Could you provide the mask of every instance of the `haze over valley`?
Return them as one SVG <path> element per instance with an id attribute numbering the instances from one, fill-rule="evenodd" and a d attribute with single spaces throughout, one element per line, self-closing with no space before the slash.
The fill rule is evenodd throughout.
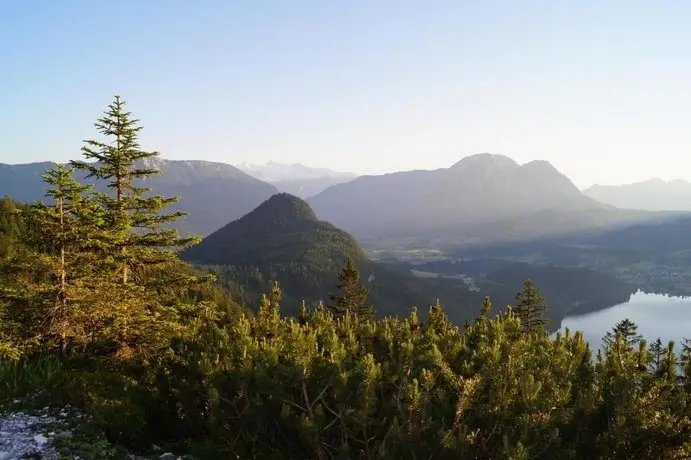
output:
<path id="1" fill-rule="evenodd" d="M 357 177 L 354 173 L 335 171 L 325 168 L 311 168 L 299 163 L 285 164 L 270 161 L 263 165 L 259 165 L 243 163 L 239 164 L 238 168 L 250 175 L 264 181 L 268 182 L 277 187 L 280 191 L 289 193 L 302 198 L 308 197 L 319 193 L 332 185 L 347 182 Z"/>

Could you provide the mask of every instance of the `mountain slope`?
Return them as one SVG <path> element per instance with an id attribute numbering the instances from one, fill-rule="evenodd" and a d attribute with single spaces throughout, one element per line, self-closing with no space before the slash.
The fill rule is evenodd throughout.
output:
<path id="1" fill-rule="evenodd" d="M 499 155 L 480 154 L 465 158 L 448 168 L 426 171 L 410 171 L 377 176 L 362 176 L 348 183 L 333 186 L 309 200 L 319 217 L 328 220 L 363 239 L 377 239 L 415 237 L 446 239 L 456 244 L 477 242 L 488 239 L 521 238 L 586 228 L 603 220 L 607 223 L 646 217 L 623 213 L 582 194 L 570 180 L 546 161 L 534 161 L 521 165 L 507 157 Z"/>
<path id="2" fill-rule="evenodd" d="M 179 161 L 158 159 L 146 165 L 161 170 L 161 174 L 150 179 L 146 184 L 152 188 L 154 192 L 168 196 L 181 196 L 182 200 L 170 208 L 188 212 L 188 217 L 176 224 L 177 228 L 186 233 L 204 236 L 221 227 L 230 219 L 235 219 L 250 211 L 277 191 L 275 187 L 250 176 L 236 168 L 227 164 L 202 161 Z M 7 195 L 20 202 L 39 200 L 44 198 L 45 185 L 40 176 L 54 163 L 44 162 L 39 163 L 12 165 L 0 164 L 0 196 Z M 76 178 L 84 180 L 77 172 Z"/>
<path id="3" fill-rule="evenodd" d="M 45 187 L 42 178 L 43 173 L 55 164 L 51 162 L 37 162 L 39 163 L 15 164 L 4 164 L 0 163 L 0 196 L 10 196 L 15 200 L 21 202 L 29 202 L 43 199 Z"/>
<path id="4" fill-rule="evenodd" d="M 292 195 L 280 193 L 271 197 L 254 210 L 239 219 L 229 223 L 204 239 L 201 243 L 182 252 L 181 258 L 198 265 L 225 266 L 224 275 L 248 289 L 250 293 L 246 300 L 256 302 L 260 293 L 268 289 L 272 280 L 278 280 L 284 289 L 284 295 L 294 311 L 300 300 L 315 302 L 334 288 L 338 273 L 347 258 L 353 259 L 362 271 L 365 278 L 371 274 L 371 265 L 353 237 L 330 224 L 318 220 L 307 203 Z"/>
<path id="5" fill-rule="evenodd" d="M 207 237 L 199 244 L 186 250 L 182 257 L 193 262 L 210 265 L 239 264 L 254 264 L 258 263 L 275 266 L 276 271 L 296 261 L 307 264 L 311 268 L 327 271 L 337 272 L 347 257 L 351 257 L 359 263 L 366 259 L 364 254 L 353 237 L 326 222 L 319 221 L 307 203 L 296 197 L 285 193 L 279 193 L 274 195 L 251 212 L 221 228 Z M 312 265 L 313 261 L 326 265 Z"/>
<path id="6" fill-rule="evenodd" d="M 681 180 L 664 181 L 660 179 L 652 179 L 645 181 L 617 186 L 595 185 L 584 190 L 583 193 L 597 200 L 620 208 L 661 211 L 691 211 L 691 183 Z"/>
<path id="7" fill-rule="evenodd" d="M 299 163 L 287 164 L 275 162 L 269 162 L 264 165 L 242 163 L 238 165 L 239 169 L 254 177 L 274 185 L 281 191 L 305 198 L 314 195 L 333 185 L 346 182 L 356 178 L 356 174 L 331 170 L 326 168 L 316 168 L 308 167 Z"/>
<path id="8" fill-rule="evenodd" d="M 353 236 L 328 223 L 319 220 L 306 202 L 292 195 L 281 193 L 273 196 L 247 215 L 226 225 L 206 238 L 199 244 L 183 251 L 180 257 L 194 264 L 212 267 L 232 287 L 245 305 L 256 306 L 260 294 L 269 291 L 272 281 L 278 281 L 282 287 L 284 299 L 282 306 L 289 313 L 295 313 L 303 299 L 313 305 L 321 301 L 328 302 L 328 294 L 334 292 L 338 282 L 338 274 L 346 259 L 350 258 L 356 262 L 361 274 L 361 280 L 370 290 L 370 300 L 379 315 L 406 314 L 412 306 L 420 306 L 423 311 L 438 298 L 455 301 L 455 305 L 449 309 L 449 317 L 458 321 L 471 317 L 479 307 L 481 300 L 461 283 L 452 280 L 441 284 L 437 281 L 420 280 L 412 276 L 408 270 L 400 271 L 369 261 Z M 459 305 L 458 300 L 466 300 Z"/>

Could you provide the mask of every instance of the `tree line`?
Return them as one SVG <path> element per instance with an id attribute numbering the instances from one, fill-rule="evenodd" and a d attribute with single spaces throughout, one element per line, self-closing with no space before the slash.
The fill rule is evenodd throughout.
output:
<path id="1" fill-rule="evenodd" d="M 60 362 L 66 377 L 50 390 L 54 402 L 76 404 L 97 422 L 112 440 L 146 451 L 153 443 L 167 442 L 200 458 L 391 459 L 407 458 L 540 459 L 678 459 L 691 457 L 691 351 L 685 343 L 680 352 L 658 340 L 649 346 L 629 320 L 616 325 L 595 354 L 580 332 L 549 336 L 545 328 L 546 301 L 529 279 L 512 307 L 494 313 L 488 297 L 473 320 L 461 325 L 450 323 L 441 304 L 432 305 L 424 322 L 415 309 L 403 317 L 376 318 L 352 260 L 341 269 L 340 283 L 324 305 L 302 308 L 296 316 L 281 315 L 281 287 L 276 283 L 252 311 L 242 308 L 208 275 L 179 260 L 176 252 L 198 240 L 181 237 L 167 225 L 184 215 L 164 212 L 177 199 L 156 195 L 143 185 L 157 171 L 147 166 L 158 153 L 142 151 L 138 141 L 139 125 L 118 96 L 94 126 L 105 139 L 85 141 L 83 159 L 47 171 L 44 178 L 49 187 L 47 202 L 19 205 L 3 199 L 0 217 L 0 358 L 28 362 L 53 357 Z M 108 192 L 97 192 L 73 179 L 75 168 L 108 185 Z"/>

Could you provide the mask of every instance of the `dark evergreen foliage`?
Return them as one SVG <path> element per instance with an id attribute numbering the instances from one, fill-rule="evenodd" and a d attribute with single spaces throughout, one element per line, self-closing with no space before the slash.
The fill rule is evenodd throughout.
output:
<path id="1" fill-rule="evenodd" d="M 520 319 L 523 329 L 526 334 L 532 334 L 540 332 L 545 332 L 548 322 L 545 317 L 547 309 L 546 299 L 540 295 L 539 290 L 530 279 L 526 279 L 523 290 L 516 295 L 516 304 L 514 309 L 516 316 Z"/>
<path id="2" fill-rule="evenodd" d="M 359 319 L 366 320 L 372 319 L 374 314 L 372 307 L 367 304 L 368 290 L 359 283 L 360 276 L 355 264 L 351 259 L 347 259 L 346 262 L 339 275 L 339 280 L 338 289 L 341 290 L 341 294 L 332 294 L 329 296 L 330 300 L 328 307 L 335 318 L 341 318 L 345 316 L 351 315 Z"/>
<path id="3" fill-rule="evenodd" d="M 617 341 L 617 335 L 628 346 L 635 346 L 639 344 L 642 338 L 641 336 L 637 334 L 637 330 L 638 326 L 632 321 L 626 318 L 619 322 L 614 326 L 612 331 L 607 333 L 607 335 L 603 338 L 603 342 L 609 347 Z"/>
<path id="4" fill-rule="evenodd" d="M 0 260 L 10 257 L 20 248 L 20 244 L 24 234 L 24 224 L 21 219 L 20 212 L 23 206 L 7 197 L 0 198 Z"/>

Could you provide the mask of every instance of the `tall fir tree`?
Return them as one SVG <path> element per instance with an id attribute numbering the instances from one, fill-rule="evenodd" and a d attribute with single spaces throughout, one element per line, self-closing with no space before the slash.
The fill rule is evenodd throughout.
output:
<path id="1" fill-rule="evenodd" d="M 663 362 L 667 351 L 663 344 L 662 340 L 658 336 L 658 339 L 650 344 L 648 351 L 648 355 L 650 360 L 650 364 L 652 372 L 659 373 L 664 372 L 663 366 Z"/>
<path id="2" fill-rule="evenodd" d="M 185 291 L 190 285 L 209 281 L 188 271 L 180 271 L 176 250 L 198 241 L 198 238 L 182 237 L 168 225 L 187 215 L 180 211 L 166 213 L 166 208 L 180 199 L 176 197 L 165 197 L 151 193 L 151 189 L 142 185 L 161 172 L 154 166 L 159 152 L 142 150 L 137 138 L 142 128 L 126 109 L 123 98 L 115 96 L 114 100 L 94 125 L 104 138 L 100 140 L 87 140 L 81 150 L 86 161 L 73 161 L 73 166 L 86 172 L 86 179 L 94 179 L 107 187 L 108 192 L 96 192 L 95 197 L 103 210 L 107 235 L 98 251 L 100 258 L 98 267 L 103 302 L 110 304 L 110 315 L 101 327 L 101 348 L 115 351 L 115 357 L 129 357 L 136 353 L 146 357 L 159 347 L 165 347 L 168 339 L 179 327 L 179 312 L 175 292 Z"/>
<path id="3" fill-rule="evenodd" d="M 354 316 L 359 319 L 366 320 L 372 319 L 374 315 L 374 311 L 372 306 L 367 304 L 368 290 L 359 283 L 360 275 L 358 270 L 353 260 L 348 258 L 340 271 L 338 289 L 341 289 L 341 294 L 332 294 L 329 296 L 330 300 L 328 307 L 335 317 Z"/>
<path id="4" fill-rule="evenodd" d="M 525 334 L 530 334 L 538 332 L 544 332 L 549 321 L 545 317 L 545 313 L 547 309 L 547 304 L 545 299 L 540 292 L 531 279 L 527 279 L 524 283 L 524 287 L 522 291 L 516 295 L 516 305 L 513 309 L 514 315 L 519 318 Z"/>
<path id="5" fill-rule="evenodd" d="M 101 117 L 94 123 L 97 130 L 106 140 L 86 140 L 82 149 L 83 155 L 87 161 L 72 161 L 73 166 L 87 173 L 86 177 L 104 181 L 111 193 L 97 193 L 98 199 L 106 212 L 106 221 L 109 231 L 109 248 L 104 253 L 105 261 L 110 263 L 122 284 L 130 282 L 131 272 L 174 261 L 173 251 L 198 241 L 197 238 L 181 238 L 176 231 L 164 226 L 187 215 L 180 211 L 166 214 L 162 212 L 170 205 L 179 201 L 179 197 L 165 197 L 158 195 L 150 195 L 151 189 L 140 185 L 161 171 L 152 166 L 159 156 L 159 152 L 142 150 L 137 139 L 142 128 L 125 108 L 125 101 L 118 95 Z"/>

